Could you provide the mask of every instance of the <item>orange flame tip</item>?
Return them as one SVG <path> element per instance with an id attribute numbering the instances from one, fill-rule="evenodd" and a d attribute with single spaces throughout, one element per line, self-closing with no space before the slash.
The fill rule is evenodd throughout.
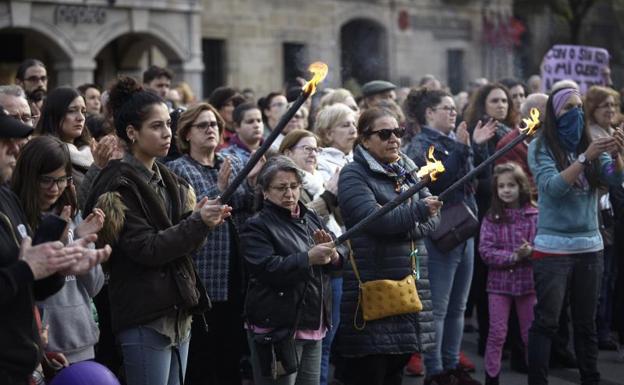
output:
<path id="1" fill-rule="evenodd" d="M 530 118 L 526 118 L 522 119 L 523 127 L 518 128 L 522 134 L 526 134 L 531 137 L 536 131 L 540 123 L 540 111 L 536 108 L 532 108 L 530 111 Z"/>
<path id="2" fill-rule="evenodd" d="M 313 78 L 305 84 L 303 88 L 304 92 L 310 95 L 314 94 L 316 90 L 317 85 L 324 80 L 328 72 L 328 66 L 324 63 L 319 61 L 311 64 L 308 68 L 309 72 L 313 73 Z"/>
<path id="3" fill-rule="evenodd" d="M 433 181 L 437 180 L 438 175 L 444 172 L 445 170 L 444 166 L 441 161 L 435 159 L 434 154 L 435 149 L 434 146 L 430 146 L 428 150 L 428 154 L 425 158 L 427 164 L 418 170 L 417 175 L 419 178 L 423 178 L 424 176 L 429 175 L 430 180 Z"/>

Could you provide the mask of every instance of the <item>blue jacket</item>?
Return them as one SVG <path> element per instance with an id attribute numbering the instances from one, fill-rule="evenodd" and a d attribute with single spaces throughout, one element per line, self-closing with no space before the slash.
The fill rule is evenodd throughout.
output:
<path id="1" fill-rule="evenodd" d="M 420 278 L 417 282 L 417 289 L 424 308 L 421 312 L 385 318 L 368 322 L 362 331 L 354 329 L 354 316 L 358 300 L 358 283 L 350 263 L 345 262 L 340 325 L 335 343 L 342 356 L 354 357 L 375 354 L 404 354 L 428 350 L 435 344 L 431 298 L 427 273 L 426 251 L 422 239 L 439 224 L 439 216 L 430 217 L 425 204 L 418 199 L 431 195 L 425 187 L 410 201 L 398 206 L 362 232 L 353 236 L 351 244 L 362 282 L 380 279 L 401 280 L 411 273 L 411 240 L 415 241 L 420 259 Z M 415 182 L 408 179 L 401 181 L 386 171 L 362 147 L 357 146 L 354 152 L 354 161 L 343 168 L 340 175 L 338 189 L 338 200 L 346 227 L 350 228 L 399 194 L 396 190 L 397 182 L 405 188 Z M 417 168 L 405 155 L 401 162 L 409 172 Z"/>
<path id="2" fill-rule="evenodd" d="M 538 145 L 542 139 L 538 138 L 529 144 L 528 159 L 529 166 L 534 176 L 538 190 L 538 203 L 539 211 L 537 235 L 535 241 L 535 248 L 540 251 L 564 252 L 568 251 L 579 252 L 597 251 L 602 249 L 602 240 L 600 236 L 597 217 L 597 191 L 589 187 L 583 176 L 575 185 L 570 185 L 562 178 L 552 154 L 545 145 Z M 606 172 L 612 162 L 610 155 L 604 152 L 599 158 L 601 179 L 610 185 L 618 185 L 624 181 L 624 174 L 620 172 Z"/>

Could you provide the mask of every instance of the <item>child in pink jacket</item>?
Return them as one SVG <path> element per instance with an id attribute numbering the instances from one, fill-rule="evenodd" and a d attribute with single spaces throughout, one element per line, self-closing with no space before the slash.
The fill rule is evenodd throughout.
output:
<path id="1" fill-rule="evenodd" d="M 528 340 L 528 331 L 533 319 L 533 307 L 536 302 L 531 264 L 529 258 L 532 251 L 532 243 L 536 233 L 538 211 L 531 200 L 529 180 L 521 167 L 514 163 L 505 163 L 494 168 L 492 203 L 489 211 L 483 220 L 481 227 L 479 249 L 481 257 L 488 266 L 488 275 L 487 288 L 489 305 L 490 323 L 485 355 L 486 385 L 499 385 L 502 349 L 506 338 L 509 315 L 512 304 L 516 305 L 522 339 L 526 347 Z"/>

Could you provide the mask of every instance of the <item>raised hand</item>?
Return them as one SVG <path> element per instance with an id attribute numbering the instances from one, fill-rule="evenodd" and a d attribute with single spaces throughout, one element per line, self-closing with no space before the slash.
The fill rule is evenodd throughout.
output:
<path id="1" fill-rule="evenodd" d="M 315 244 L 319 244 L 332 242 L 332 238 L 330 234 L 326 231 L 322 229 L 319 229 L 314 232 L 313 236 Z"/>
<path id="2" fill-rule="evenodd" d="M 478 121 L 473 133 L 472 140 L 477 144 L 481 144 L 486 142 L 494 136 L 496 132 L 497 128 L 497 123 L 494 119 L 490 119 L 484 126 L 481 121 Z"/>
<path id="3" fill-rule="evenodd" d="M 102 138 L 97 142 L 93 138 L 90 145 L 94 160 L 94 164 L 99 168 L 103 168 L 107 165 L 110 160 L 114 158 L 115 151 L 117 146 L 117 138 L 113 135 L 108 135 Z"/>
<path id="4" fill-rule="evenodd" d="M 324 265 L 336 260 L 338 257 L 338 255 L 332 241 L 331 242 L 318 244 L 311 248 L 308 252 L 309 265 Z"/>
<path id="5" fill-rule="evenodd" d="M 102 210 L 98 208 L 94 208 L 91 214 L 88 215 L 75 229 L 76 238 L 80 238 L 90 234 L 94 234 L 99 232 L 102 228 L 104 224 L 105 218 L 105 214 Z"/>
<path id="6" fill-rule="evenodd" d="M 248 182 L 251 186 L 255 186 L 258 174 L 266 162 L 266 157 L 262 156 L 250 171 L 247 177 Z M 253 152 L 254 154 L 256 150 L 255 149 L 252 153 L 253 156 Z"/>
<path id="7" fill-rule="evenodd" d="M 63 249 L 66 254 L 74 259 L 74 262 L 68 267 L 58 271 L 64 275 L 78 275 L 85 274 L 95 266 L 104 262 L 109 258 L 112 251 L 110 246 L 106 244 L 103 248 L 97 249 L 89 248 L 88 245 L 95 242 L 97 239 L 97 234 L 89 234 L 67 246 Z"/>
<path id="8" fill-rule="evenodd" d="M 212 200 L 210 200 L 205 197 L 197 204 L 196 210 L 200 212 L 201 218 L 204 223 L 211 229 L 221 224 L 228 218 L 231 216 L 232 208 L 230 205 L 222 205 L 219 198 Z"/>
<path id="9" fill-rule="evenodd" d="M 459 125 L 456 130 L 456 138 L 458 142 L 466 145 L 470 145 L 470 135 L 467 129 L 467 123 L 463 120 Z"/>
<path id="10" fill-rule="evenodd" d="M 423 200 L 429 210 L 429 212 L 431 216 L 436 215 L 443 204 L 443 202 L 439 200 L 437 196 L 429 196 L 423 199 Z"/>
<path id="11" fill-rule="evenodd" d="M 597 159 L 602 152 L 611 153 L 616 152 L 619 148 L 618 140 L 614 137 L 603 137 L 595 139 L 591 142 L 585 152 L 586 158 L 590 161 Z"/>
<path id="12" fill-rule="evenodd" d="M 325 189 L 332 193 L 332 194 L 337 195 L 338 191 L 338 183 L 339 179 L 340 169 L 341 168 L 337 167 L 334 173 L 325 185 Z"/>
<path id="13" fill-rule="evenodd" d="M 30 237 L 25 237 L 21 244 L 19 259 L 25 261 L 30 268 L 35 280 L 43 279 L 59 271 L 70 267 L 76 260 L 75 256 L 66 254 L 62 242 L 58 241 L 52 242 L 47 242 L 36 246 L 32 246 L 32 241 Z"/>
<path id="14" fill-rule="evenodd" d="M 221 193 L 226 190 L 229 183 L 230 176 L 232 172 L 232 168 L 230 160 L 226 158 L 223 163 L 218 173 L 217 180 L 217 187 Z"/>

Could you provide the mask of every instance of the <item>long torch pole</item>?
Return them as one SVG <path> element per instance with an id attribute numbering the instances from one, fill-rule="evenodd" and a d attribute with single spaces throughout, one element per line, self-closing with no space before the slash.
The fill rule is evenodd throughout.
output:
<path id="1" fill-rule="evenodd" d="M 522 132 L 519 136 L 515 138 L 506 145 L 497 151 L 491 156 L 485 160 L 478 166 L 465 175 L 439 194 L 438 198 L 443 201 L 446 196 L 459 187 L 478 174 L 487 167 L 511 149 L 529 136 L 531 134 L 528 132 Z"/>
<path id="2" fill-rule="evenodd" d="M 250 158 L 244 167 L 235 177 L 226 189 L 221 195 L 220 199 L 223 204 L 227 203 L 231 198 L 235 191 L 248 175 L 259 160 L 263 156 L 299 109 L 311 94 L 311 91 L 303 90 L 300 95 L 282 117 L 270 134 L 264 141 L 260 148 L 257 149 Z"/>
<path id="3" fill-rule="evenodd" d="M 343 243 L 357 233 L 363 230 L 373 222 L 395 208 L 415 194 L 419 191 L 426 187 L 430 180 L 429 175 L 425 175 L 420 181 L 391 200 L 356 224 L 337 238 L 334 242 L 334 245 L 337 246 Z"/>

